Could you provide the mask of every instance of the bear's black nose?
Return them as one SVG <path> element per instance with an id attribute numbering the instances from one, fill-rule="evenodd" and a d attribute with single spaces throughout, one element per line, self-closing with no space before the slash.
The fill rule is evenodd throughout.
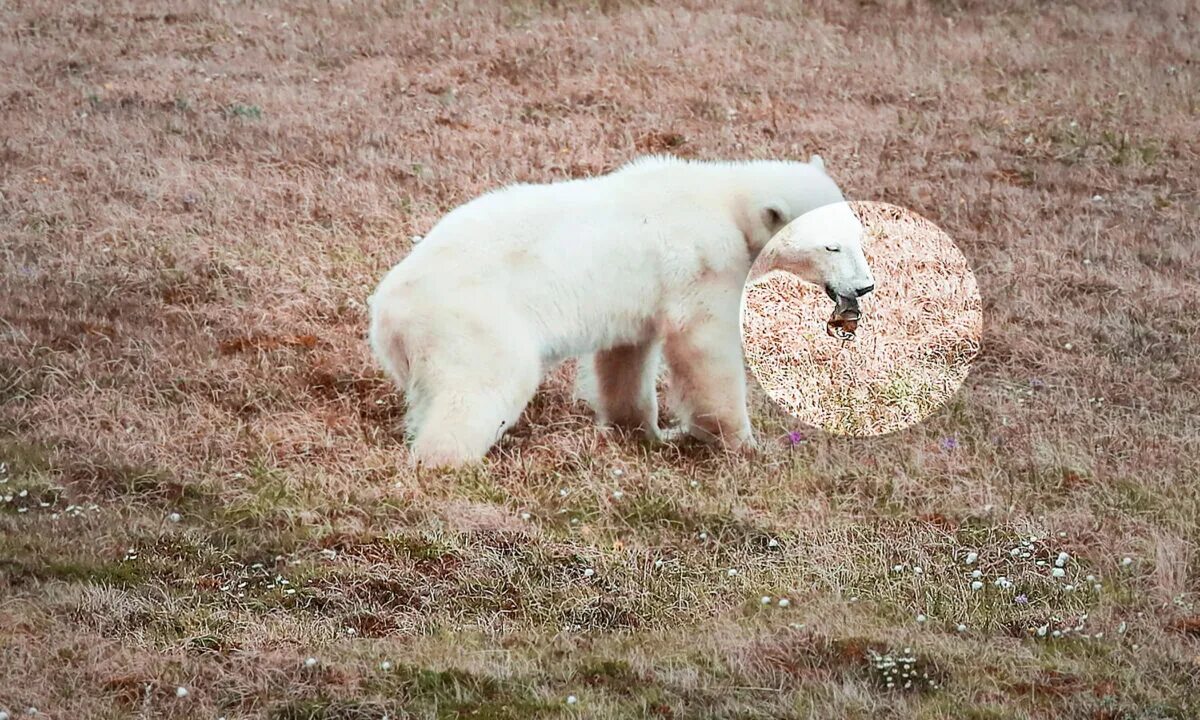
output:
<path id="1" fill-rule="evenodd" d="M 855 292 L 857 297 L 861 297 L 873 291 L 875 286 L 874 285 L 870 285 L 862 288 L 858 288 Z"/>

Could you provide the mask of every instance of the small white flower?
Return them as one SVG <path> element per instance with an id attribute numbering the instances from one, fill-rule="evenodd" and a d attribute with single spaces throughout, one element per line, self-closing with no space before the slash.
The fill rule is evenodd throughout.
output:
<path id="1" fill-rule="evenodd" d="M 181 686 L 176 689 L 175 693 L 178 698 L 184 698 L 188 696 L 190 691 L 185 687 Z"/>
<path id="2" fill-rule="evenodd" d="M 390 661 L 384 660 L 380 665 L 380 669 L 384 671 L 390 671 L 393 666 Z"/>
<path id="3" fill-rule="evenodd" d="M 1072 592 L 1075 590 L 1075 586 L 1072 584 L 1068 584 L 1064 586 L 1063 590 L 1066 592 Z"/>
<path id="4" fill-rule="evenodd" d="M 738 570 L 733 568 L 731 568 L 727 571 L 727 575 L 731 577 L 735 576 L 738 574 Z"/>
<path id="5" fill-rule="evenodd" d="M 696 488 L 699 486 L 699 482 L 695 480 L 693 480 L 689 483 L 691 488 Z"/>
<path id="6" fill-rule="evenodd" d="M 586 577 L 590 577 L 594 576 L 595 572 L 593 568 L 588 568 L 583 571 L 583 576 Z"/>
<path id="7" fill-rule="evenodd" d="M 698 538 L 702 541 L 703 541 L 707 540 L 708 536 L 707 532 L 703 532 L 699 533 Z"/>
<path id="8" fill-rule="evenodd" d="M 981 578 L 983 574 L 981 570 L 976 569 L 971 573 L 971 577 L 976 579 Z"/>
<path id="9" fill-rule="evenodd" d="M 1092 197 L 1092 201 L 1095 202 L 1102 202 L 1104 198 L 1101 194 L 1097 194 Z"/>
<path id="10" fill-rule="evenodd" d="M 923 569 L 919 566 L 914 566 L 913 570 L 914 574 L 918 575 L 923 574 Z"/>
<path id="11" fill-rule="evenodd" d="M 767 605 L 771 604 L 772 600 L 771 596 L 762 596 L 760 599 L 760 603 L 763 605 Z"/>
<path id="12" fill-rule="evenodd" d="M 520 516 L 522 520 L 526 520 L 527 521 L 531 519 L 531 513 L 527 512 L 522 512 Z"/>
<path id="13" fill-rule="evenodd" d="M 308 657 L 304 662 L 304 667 L 311 668 L 316 666 L 318 661 L 315 657 Z"/>
<path id="14" fill-rule="evenodd" d="M 414 235 L 410 237 L 411 244 L 416 244 L 420 243 L 424 238 L 420 235 Z"/>
<path id="15" fill-rule="evenodd" d="M 956 627 L 956 631 L 960 633 L 962 633 L 966 632 L 967 628 L 968 627 L 964 624 L 959 623 Z"/>
<path id="16" fill-rule="evenodd" d="M 168 521 L 172 523 L 177 523 L 181 521 L 181 516 L 178 512 L 173 512 L 168 515 Z"/>
<path id="17" fill-rule="evenodd" d="M 916 621 L 919 623 L 925 623 L 927 620 L 927 616 L 923 614 L 918 614 L 916 617 Z"/>
<path id="18" fill-rule="evenodd" d="M 567 704 L 573 705 L 578 702 L 578 698 L 574 695 L 569 695 L 566 699 Z"/>
<path id="19" fill-rule="evenodd" d="M 1127 567 L 1133 564 L 1133 558 L 1126 556 L 1121 561 L 1121 566 Z"/>
<path id="20" fill-rule="evenodd" d="M 1010 556 L 1015 557 L 1017 557 L 1021 552 L 1020 548 L 1014 548 L 1010 550 Z"/>
<path id="21" fill-rule="evenodd" d="M 1073 344 L 1069 342 L 1064 344 L 1064 349 L 1068 350 L 1068 351 L 1073 349 Z"/>
<path id="22" fill-rule="evenodd" d="M 1055 561 L 1055 566 L 1060 568 L 1065 567 L 1065 565 L 1069 559 L 1069 554 L 1065 552 L 1060 552 L 1057 557 Z"/>
<path id="23" fill-rule="evenodd" d="M 976 580 L 971 583 L 971 589 L 974 591 L 978 591 L 983 588 L 983 584 L 980 580 Z"/>
<path id="24" fill-rule="evenodd" d="M 612 471 L 612 475 L 615 477 L 620 477 L 622 476 L 624 471 L 622 469 L 618 468 L 614 468 Z"/>
<path id="25" fill-rule="evenodd" d="M 775 548 L 779 546 L 779 542 L 775 538 L 771 538 L 768 542 L 768 544 L 767 544 L 769 548 Z"/>
<path id="26" fill-rule="evenodd" d="M 1096 577 L 1094 575 L 1090 574 L 1086 576 L 1086 581 L 1089 582 L 1094 582 L 1096 581 Z"/>
<path id="27" fill-rule="evenodd" d="M 902 564 L 895 564 L 892 569 L 893 571 L 898 573 L 903 571 L 904 567 Z"/>
<path id="28" fill-rule="evenodd" d="M 568 490 L 565 488 L 561 489 L 560 489 L 559 493 L 560 497 L 566 497 L 568 494 Z"/>
<path id="29" fill-rule="evenodd" d="M 1064 569 L 1057 567 L 1051 570 L 1051 575 L 1056 578 L 1063 578 L 1066 574 Z"/>
<path id="30" fill-rule="evenodd" d="M 781 598 L 778 602 L 778 606 L 784 608 L 788 607 L 790 604 L 790 600 L 786 598 Z"/>
<path id="31" fill-rule="evenodd" d="M 1062 632 L 1058 630 L 1054 630 L 1051 634 L 1053 638 L 1058 638 L 1062 637 Z"/>
<path id="32" fill-rule="evenodd" d="M 1100 583 L 1095 583 L 1093 586 L 1093 590 L 1097 592 L 1101 591 L 1102 589 L 1102 584 Z"/>
<path id="33" fill-rule="evenodd" d="M 1037 629 L 1037 635 L 1040 637 L 1045 637 L 1047 633 L 1048 629 L 1048 625 L 1043 625 Z"/>
<path id="34" fill-rule="evenodd" d="M 966 564 L 970 565 L 975 563 L 978 559 L 978 554 L 972 551 L 967 554 L 965 561 Z"/>
<path id="35" fill-rule="evenodd" d="M 656 559 L 654 563 L 655 568 L 660 568 L 664 566 L 665 562 L 661 559 Z"/>
<path id="36" fill-rule="evenodd" d="M 1127 629 L 1127 624 L 1124 620 L 1119 625 L 1117 629 L 1118 634 L 1124 634 Z"/>

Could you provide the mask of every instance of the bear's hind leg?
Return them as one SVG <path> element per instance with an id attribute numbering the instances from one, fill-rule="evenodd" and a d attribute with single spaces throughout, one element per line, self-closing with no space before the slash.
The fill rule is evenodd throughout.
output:
<path id="1" fill-rule="evenodd" d="M 596 353 L 593 357 L 597 396 L 597 409 L 602 423 L 641 433 L 653 443 L 662 440 L 658 425 L 658 407 L 656 391 L 657 372 L 659 364 L 659 346 L 657 340 L 651 339 L 638 344 L 624 345 Z"/>
<path id="2" fill-rule="evenodd" d="M 510 383 L 503 386 L 494 385 L 474 388 L 457 388 L 436 393 L 430 400 L 419 425 L 412 434 L 411 452 L 415 463 L 432 467 L 457 467 L 481 460 L 506 431 L 513 426 L 536 390 L 536 382 L 531 386 Z"/>
<path id="3" fill-rule="evenodd" d="M 535 356 L 516 353 L 511 347 L 490 357 L 476 359 L 471 364 L 460 367 L 439 366 L 436 379 L 422 377 L 420 398 L 410 425 L 411 453 L 415 463 L 432 467 L 456 467 L 481 460 L 500 437 L 514 425 L 539 386 L 542 374 L 539 360 Z"/>

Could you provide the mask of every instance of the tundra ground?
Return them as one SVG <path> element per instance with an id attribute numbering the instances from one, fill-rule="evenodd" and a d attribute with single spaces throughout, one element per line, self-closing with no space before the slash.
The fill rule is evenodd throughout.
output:
<path id="1" fill-rule="evenodd" d="M 1200 709 L 1200 506 L 1197 119 L 1200 25 L 1194 3 L 776 2 L 236 2 L 9 2 L 0 7 L 0 710 L 59 718 L 169 717 L 1188 718 Z M 409 471 L 400 435 L 403 403 L 366 352 L 363 302 L 377 281 L 447 209 L 497 185 L 599 174 L 647 151 L 707 158 L 823 157 L 851 197 L 906 205 L 946 230 L 971 261 L 985 303 L 983 348 L 961 392 L 923 424 L 887 437 L 852 441 L 803 430 L 756 394 L 754 419 L 767 452 L 747 461 L 689 448 L 652 450 L 595 429 L 556 375 L 484 467 L 449 475 Z"/>

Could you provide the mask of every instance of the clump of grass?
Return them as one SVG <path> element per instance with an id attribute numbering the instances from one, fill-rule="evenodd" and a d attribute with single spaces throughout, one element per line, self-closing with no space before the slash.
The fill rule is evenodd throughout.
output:
<path id="1" fill-rule="evenodd" d="M 906 648 L 899 652 L 893 649 L 877 650 L 868 647 L 867 651 L 868 672 L 873 682 L 882 689 L 891 691 L 908 692 L 932 691 L 940 688 L 939 678 L 943 675 L 942 671 L 926 659 Z"/>
<path id="2" fill-rule="evenodd" d="M 420 714 L 433 713 L 440 717 L 471 717 L 483 720 L 516 720 L 526 718 L 534 719 L 548 716 L 556 707 L 538 698 L 528 687 L 514 680 L 502 680 L 453 668 L 435 670 L 407 665 L 401 665 L 391 670 L 373 682 L 370 689 L 386 696 L 402 698 L 403 705 L 408 711 Z"/>
<path id="3" fill-rule="evenodd" d="M 227 112 L 230 117 L 235 117 L 245 119 L 256 120 L 261 119 L 263 113 L 261 108 L 257 105 L 250 105 L 239 103 L 233 103 L 227 107 Z"/>

